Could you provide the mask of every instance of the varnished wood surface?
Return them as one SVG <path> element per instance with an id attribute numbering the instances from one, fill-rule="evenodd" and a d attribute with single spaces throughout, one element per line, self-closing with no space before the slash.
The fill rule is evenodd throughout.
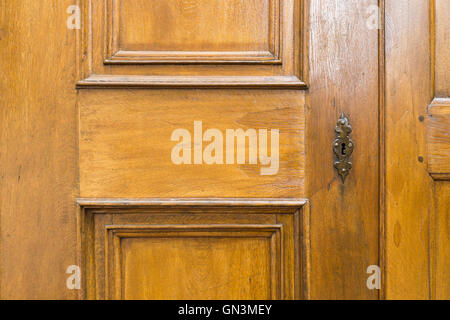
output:
<path id="1" fill-rule="evenodd" d="M 378 1 L 340 0 L 309 1 L 310 11 L 310 90 L 307 96 L 306 175 L 306 195 L 311 201 L 311 298 L 316 299 L 378 299 L 378 292 L 369 290 L 366 286 L 366 270 L 369 265 L 378 265 L 378 108 L 378 31 L 367 29 L 365 19 L 355 18 L 365 16 L 367 7 Z M 334 157 L 331 147 L 335 137 L 334 129 L 342 111 L 348 116 L 353 129 L 352 138 L 355 143 L 355 149 L 352 159 L 353 167 L 344 185 L 333 167 Z"/>
<path id="2" fill-rule="evenodd" d="M 90 91 L 82 90 L 79 94 L 80 118 L 80 191 L 82 197 L 121 197 L 126 198 L 153 197 L 295 197 L 304 194 L 304 94 L 300 91 L 222 91 L 216 90 L 196 91 L 184 90 L 178 91 L 132 90 L 120 91 L 100 90 Z M 194 139 L 194 120 L 203 122 L 203 131 L 214 128 L 225 134 L 226 129 L 279 129 L 279 169 L 276 175 L 262 176 L 260 170 L 262 166 L 245 164 L 241 165 L 175 165 L 171 159 L 171 151 L 177 143 L 171 141 L 172 131 L 181 128 L 188 130 Z"/>
<path id="3" fill-rule="evenodd" d="M 241 87 L 292 88 L 301 89 L 306 87 L 304 79 L 306 75 L 305 50 L 306 28 L 304 24 L 304 0 L 234 1 L 179 0 L 167 2 L 155 1 L 117 1 L 113 0 L 103 1 L 82 1 L 83 27 L 80 37 L 81 74 L 78 83 L 79 88 L 88 88 L 93 86 L 118 87 L 138 86 L 147 88 L 174 87 Z"/>
<path id="4" fill-rule="evenodd" d="M 85 208 L 90 208 L 103 207 L 112 208 L 116 207 L 121 208 L 127 207 L 132 208 L 146 207 L 150 206 L 155 207 L 159 206 L 164 207 L 181 207 L 185 206 L 202 207 L 212 207 L 216 206 L 229 207 L 266 207 L 272 210 L 279 208 L 287 208 L 292 207 L 296 208 L 304 206 L 308 203 L 306 199 L 285 198 L 266 198 L 262 199 L 254 198 L 176 198 L 172 199 L 164 198 L 152 198 L 146 199 L 142 198 L 136 199 L 125 199 L 115 198 L 107 199 L 103 198 L 99 199 L 91 198 L 79 198 L 76 203 Z"/>
<path id="5" fill-rule="evenodd" d="M 443 0 L 435 0 L 433 3 L 431 19 L 432 25 L 432 39 L 433 49 L 434 93 L 435 97 L 428 109 L 427 127 L 428 159 L 428 169 L 435 181 L 434 186 L 434 199 L 435 209 L 430 228 L 431 236 L 430 254 L 431 268 L 431 299 L 450 299 L 450 276 L 449 272 L 450 258 L 450 247 L 449 243 L 450 233 L 450 44 L 450 2 Z"/>
<path id="6" fill-rule="evenodd" d="M 115 27 L 119 33 L 118 46 L 123 51 L 159 51 L 161 56 L 167 57 L 170 53 L 192 52 L 193 54 L 203 52 L 216 52 L 220 56 L 221 52 L 267 52 L 275 53 L 274 48 L 279 46 L 280 24 L 280 0 L 265 1 L 255 0 L 233 0 L 229 1 L 213 0 L 175 0 L 169 1 L 149 0 L 123 0 L 119 1 L 113 1 L 113 14 L 115 14 L 120 25 Z M 171 25 L 170 21 L 177 21 Z"/>
<path id="7" fill-rule="evenodd" d="M 74 1 L 39 1 L 29 0 L 11 1 L 1 0 L 0 5 L 0 96 L 1 146 L 0 159 L 1 181 L 0 185 L 1 239 L 0 259 L 1 287 L 0 298 L 5 299 L 74 299 L 77 293 L 66 289 L 66 268 L 76 263 L 76 208 L 74 200 L 77 193 L 77 115 L 75 107 L 76 92 L 74 85 L 76 77 L 75 33 L 66 28 L 66 9 Z"/>
<path id="8" fill-rule="evenodd" d="M 76 83 L 79 88 L 118 88 L 123 87 L 146 88 L 150 87 L 159 89 L 163 88 L 180 89 L 184 88 L 197 89 L 203 88 L 210 89 L 220 88 L 229 89 L 246 89 L 251 88 L 258 89 L 262 88 L 269 89 L 306 89 L 308 84 L 294 76 L 201 76 L 192 77 L 184 76 L 142 76 L 138 77 L 128 76 L 101 76 L 93 75 Z"/>
<path id="9" fill-rule="evenodd" d="M 427 127 L 428 159 L 428 168 L 433 177 L 440 179 L 441 176 L 450 176 L 450 98 L 446 99 L 438 99 L 434 99 L 428 110 Z"/>
<path id="10" fill-rule="evenodd" d="M 200 0 L 146 1 L 82 0 L 83 30 L 67 30 L 67 9 L 74 1 L 0 0 L 0 287 L 1 299 L 148 298 L 187 298 L 442 299 L 450 298 L 449 151 L 448 127 L 450 3 L 446 0 L 331 0 L 212 1 Z M 280 170 L 276 176 L 260 176 L 259 166 L 172 166 L 170 133 L 179 127 L 191 131 L 196 120 L 202 120 L 204 128 L 280 129 Z M 355 146 L 352 170 L 344 185 L 334 171 L 332 147 L 336 122 L 342 110 L 349 117 Z M 386 12 L 381 30 L 367 28 L 367 7 L 378 4 Z M 366 288 L 368 265 L 380 265 L 384 271 L 381 291 Z M 81 265 L 83 290 L 68 290 L 66 285 L 68 265 Z M 212 16 L 217 5 L 223 11 Z"/>
<path id="11" fill-rule="evenodd" d="M 433 281 L 435 286 L 433 294 L 433 298 L 437 299 L 446 300 L 450 299 L 450 249 L 449 245 L 450 241 L 450 178 L 449 181 L 441 182 L 437 182 L 435 187 L 436 207 L 434 224 L 431 230 L 433 229 L 435 240 L 434 252 L 432 262 L 434 264 Z"/>
<path id="12" fill-rule="evenodd" d="M 79 199 L 80 210 L 80 261 L 83 266 L 84 289 L 81 293 L 81 298 L 112 299 L 183 299 L 187 297 L 201 299 L 288 299 L 308 297 L 308 287 L 304 281 L 309 259 L 308 207 L 304 199 L 187 199 L 183 200 L 165 199 L 111 199 L 106 201 L 99 199 Z"/>
<path id="13" fill-rule="evenodd" d="M 432 180 L 427 171 L 425 160 L 426 152 L 426 126 L 418 117 L 426 117 L 427 107 L 433 98 L 430 60 L 431 55 L 430 24 L 431 9 L 429 1 L 414 0 L 410 1 L 386 1 L 386 16 L 391 20 L 386 22 L 386 167 L 386 230 L 385 293 L 387 299 L 430 299 L 430 240 L 429 227 L 433 205 Z M 412 282 L 410 275 L 415 275 Z"/>
<path id="14" fill-rule="evenodd" d="M 449 43 L 450 35 L 450 24 L 449 20 L 450 12 L 450 2 L 446 0 L 433 0 L 435 3 L 435 27 L 435 56 L 435 91 L 436 97 L 446 98 L 450 98 L 450 47 Z"/>
<path id="15" fill-rule="evenodd" d="M 162 12 L 150 15 L 147 21 L 160 29 L 160 17 L 170 14 L 188 15 L 186 1 L 160 2 L 133 2 L 106 12 L 107 19 L 121 20 L 120 28 L 113 22 L 108 25 L 112 33 L 106 59 L 102 56 L 104 34 L 100 25 L 103 3 L 92 1 L 91 31 L 83 33 L 84 38 L 92 32 L 92 45 L 82 37 L 83 52 L 87 53 L 84 70 L 89 77 L 77 83 L 80 90 L 78 97 L 80 136 L 79 144 L 80 166 L 80 193 L 82 197 L 98 199 L 97 207 L 81 212 L 104 212 L 92 217 L 81 214 L 80 227 L 88 235 L 81 252 L 86 262 L 86 297 L 100 299 L 156 299 L 195 298 L 288 299 L 308 297 L 308 239 L 306 226 L 299 226 L 299 213 L 282 213 L 282 203 L 304 195 L 305 155 L 304 145 L 305 125 L 305 92 L 292 89 L 306 88 L 301 76 L 303 69 L 301 1 L 262 1 L 250 11 L 246 3 L 239 14 L 231 9 L 239 0 L 217 6 L 217 2 L 191 1 L 190 5 L 203 4 L 193 16 L 201 19 L 199 28 L 232 19 L 234 23 L 245 23 L 249 30 L 261 23 L 268 24 L 269 38 L 263 41 L 260 33 L 246 32 L 229 44 L 233 29 L 220 37 L 220 29 L 212 39 L 205 33 L 190 38 L 189 52 L 179 52 L 179 40 L 189 31 L 176 24 L 176 19 L 164 19 L 164 28 L 176 32 L 172 38 L 151 36 L 137 32 L 131 36 L 130 31 L 141 27 L 138 17 L 155 6 Z M 280 129 L 280 169 L 274 176 L 262 176 L 259 165 L 177 165 L 171 162 L 171 151 L 176 143 L 171 140 L 172 131 L 185 128 L 193 134 L 194 121 L 202 121 L 203 130 L 218 129 L 224 134 L 227 129 Z M 263 239 L 246 228 L 250 224 L 264 229 L 279 223 L 283 227 Z M 162 239 L 155 237 L 155 227 L 171 224 Z M 235 231 L 216 235 L 220 224 Z M 264 198 L 232 201 L 216 197 L 229 198 L 241 197 Z M 192 227 L 189 236 L 178 230 L 183 226 Z M 133 204 L 139 204 L 141 215 L 133 214 Z M 161 207 L 159 197 L 173 198 Z M 170 258 L 176 261 L 171 268 L 163 268 Z M 251 52 L 269 51 L 273 58 Z M 210 15 L 218 6 L 223 12 L 218 15 Z M 89 90 L 95 87 L 119 90 Z M 252 254 L 255 264 L 247 263 Z M 213 288 L 222 283 L 222 291 Z M 135 90 L 144 87 L 158 90 Z M 187 201 L 186 197 L 203 197 Z M 212 54 L 219 47 L 223 52 Z M 212 90 L 182 90 L 205 88 Z M 242 235 L 235 239 L 236 232 Z"/>
<path id="16" fill-rule="evenodd" d="M 448 299 L 450 283 L 447 279 L 448 256 L 450 248 L 445 242 L 448 235 L 448 210 L 447 201 L 450 197 L 447 186 L 450 179 L 448 162 L 450 145 L 448 101 L 449 83 L 445 81 L 449 73 L 449 54 L 447 42 L 449 31 L 448 2 L 440 0 L 430 1 L 418 1 L 408 1 L 389 2 L 386 13 L 392 21 L 386 36 L 387 55 L 386 60 L 386 191 L 386 276 L 385 293 L 387 299 Z M 415 278 L 412 283 L 409 274 L 414 274 Z M 411 48 L 421 48 L 412 51 Z"/>
<path id="17" fill-rule="evenodd" d="M 210 238 L 202 237 L 195 238 L 189 233 L 187 238 L 180 237 L 171 239 L 161 239 L 149 237 L 122 239 L 123 261 L 122 271 L 125 276 L 123 280 L 122 299 L 182 299 L 188 296 L 194 299 L 260 299 L 265 300 L 278 297 L 276 293 L 271 291 L 270 282 L 271 275 L 266 260 L 272 258 L 267 254 L 270 249 L 270 243 L 269 238 L 253 238 L 250 234 L 248 239 L 236 238 L 215 238 L 213 233 L 209 233 Z M 241 252 L 237 256 L 234 252 Z M 160 261 L 156 265 L 153 261 Z M 166 266 L 163 270 L 160 265 Z M 234 270 L 240 270 L 239 274 Z M 189 273 L 189 277 L 184 276 Z"/>

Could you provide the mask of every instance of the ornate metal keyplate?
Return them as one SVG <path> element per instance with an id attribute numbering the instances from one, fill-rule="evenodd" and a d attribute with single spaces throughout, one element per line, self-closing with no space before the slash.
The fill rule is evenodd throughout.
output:
<path id="1" fill-rule="evenodd" d="M 352 131 L 352 127 L 350 126 L 348 118 L 342 113 L 337 123 L 336 129 L 337 137 L 333 144 L 333 150 L 337 158 L 334 164 L 334 166 L 338 172 L 341 178 L 343 183 L 348 175 L 352 167 L 352 164 L 349 160 L 354 150 L 354 142 L 350 139 L 350 134 Z"/>

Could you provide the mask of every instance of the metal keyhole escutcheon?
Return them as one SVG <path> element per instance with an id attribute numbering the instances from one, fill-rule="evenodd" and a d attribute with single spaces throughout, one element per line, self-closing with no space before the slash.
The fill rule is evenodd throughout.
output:
<path id="1" fill-rule="evenodd" d="M 338 121 L 335 129 L 337 136 L 333 144 L 333 150 L 336 157 L 336 161 L 334 162 L 334 166 L 341 178 L 343 183 L 345 183 L 346 178 L 352 168 L 352 164 L 349 160 L 354 150 L 354 143 L 350 137 L 350 133 L 352 132 L 352 128 L 349 123 L 349 119 L 342 113 Z"/>

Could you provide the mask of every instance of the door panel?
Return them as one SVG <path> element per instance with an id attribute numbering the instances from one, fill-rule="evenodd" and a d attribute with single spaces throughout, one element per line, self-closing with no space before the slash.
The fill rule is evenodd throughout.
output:
<path id="1" fill-rule="evenodd" d="M 389 299 L 449 299 L 448 291 L 450 287 L 445 270 L 450 262 L 449 258 L 450 247 L 445 241 L 449 233 L 449 212 L 447 204 L 450 197 L 447 186 L 449 178 L 450 144 L 449 132 L 450 124 L 449 83 L 446 79 L 450 73 L 450 57 L 448 41 L 450 23 L 448 18 L 450 10 L 448 0 L 418 1 L 387 1 L 386 12 L 387 25 L 386 34 L 386 177 L 385 247 L 385 297 Z"/>
<path id="2" fill-rule="evenodd" d="M 221 200 L 217 199 L 167 200 L 147 199 L 135 200 L 80 200 L 80 218 L 81 262 L 87 272 L 85 278 L 86 298 L 109 299 L 204 299 L 297 299 L 307 296 L 307 287 L 302 278 L 307 269 L 308 253 L 308 213 L 305 201 L 291 199 L 255 200 L 247 199 Z"/>
<path id="3" fill-rule="evenodd" d="M 434 265 L 433 274 L 435 286 L 435 291 L 433 294 L 433 298 L 443 300 L 450 299 L 450 271 L 448 267 L 450 263 L 450 250 L 448 245 L 450 240 L 450 181 L 438 181 L 435 186 L 436 208 L 434 226 L 432 229 L 434 231 L 435 243 L 433 253 L 433 258 L 432 262 Z"/>
<path id="4" fill-rule="evenodd" d="M 199 63 L 201 55 L 208 61 L 214 62 L 221 61 L 236 62 L 242 60 L 278 63 L 280 59 L 280 0 L 263 1 L 257 0 L 244 1 L 240 0 L 226 1 L 215 0 L 211 1 L 147 1 L 143 0 L 135 1 L 121 1 L 109 1 L 107 5 L 111 23 L 109 33 L 117 47 L 112 54 L 117 58 L 124 56 L 124 52 L 117 57 L 117 50 L 129 52 L 129 56 L 136 56 L 136 61 L 144 61 L 148 63 L 174 59 Z"/>
<path id="5" fill-rule="evenodd" d="M 304 55 L 301 51 L 304 46 L 302 20 L 302 0 L 227 1 L 191 0 L 151 1 L 115 0 L 101 1 L 87 0 L 82 2 L 85 20 L 81 38 L 82 70 L 78 87 L 112 87 L 122 86 L 145 87 L 255 87 L 302 88 L 306 86 L 302 78 Z"/>
<path id="6" fill-rule="evenodd" d="M 0 270 L 0 298 L 5 299 L 73 299 L 77 297 L 77 292 L 65 289 L 66 268 L 76 263 L 76 206 L 75 199 L 78 194 L 77 185 L 77 120 L 75 83 L 77 70 L 75 53 L 76 33 L 66 29 L 66 10 L 74 1 L 13 1 L 1 0 L 0 5 L 0 67 L 1 71 L 0 82 L 1 91 L 0 98 L 1 135 L 0 150 L 1 189 L 0 200 L 1 207 Z"/>
<path id="7" fill-rule="evenodd" d="M 449 275 L 450 193 L 450 102 L 449 2 L 445 0 L 63 0 L 0 0 L 0 298 L 5 299 L 246 299 L 448 299 L 450 295 Z M 349 118 L 354 146 L 351 170 L 344 183 L 334 168 L 336 125 L 342 112 Z M 367 288 L 368 266 L 381 266 L 383 283 L 379 291 Z M 80 267 L 82 287 L 78 290 L 67 286 L 70 267 Z M 77 12 L 80 8 L 81 29 L 67 28 Z"/>
<path id="8" fill-rule="evenodd" d="M 432 91 L 430 37 L 430 1 L 386 1 L 386 26 L 389 22 L 391 26 L 386 28 L 386 56 L 385 153 L 386 160 L 385 223 L 385 282 L 386 298 L 393 299 L 404 297 L 408 299 L 426 299 L 430 295 L 429 262 L 427 258 L 430 248 L 430 240 L 429 231 L 433 197 L 432 190 L 432 181 L 424 163 L 419 161 L 419 157 L 423 158 L 426 153 L 426 128 L 418 117 L 425 116 L 427 107 L 433 98 Z M 414 282 L 410 279 L 414 273 Z"/>
<path id="9" fill-rule="evenodd" d="M 437 0 L 431 8 L 432 12 L 431 19 L 432 23 L 431 36 L 436 38 L 432 53 L 435 57 L 434 65 L 435 85 L 435 97 L 428 109 L 427 127 L 428 131 L 428 169 L 434 179 L 434 193 L 436 209 L 432 218 L 431 235 L 432 283 L 431 297 L 437 299 L 450 299 L 450 275 L 448 266 L 450 265 L 450 171 L 450 19 L 450 2 L 443 0 Z"/>
<path id="10" fill-rule="evenodd" d="M 82 90 L 79 95 L 80 117 L 80 193 L 82 197 L 121 197 L 126 198 L 155 196 L 154 197 L 296 197 L 304 193 L 304 93 L 292 91 L 229 91 L 210 90 L 204 91 L 178 90 L 162 90 L 140 91 Z M 249 140 L 238 149 L 237 138 L 235 145 L 235 164 L 227 164 L 226 130 L 268 129 L 267 136 L 269 143 L 267 150 L 270 155 L 271 128 L 279 130 L 279 164 L 272 166 L 274 175 L 261 175 L 261 169 L 271 167 L 267 165 L 253 165 L 249 163 Z M 204 164 L 195 164 L 194 136 L 201 137 L 211 128 L 222 132 L 224 145 L 221 159 L 224 164 Z M 171 159 L 172 150 L 178 142 L 170 140 L 173 132 L 180 129 L 190 132 L 191 142 L 189 147 L 191 164 L 175 165 Z M 246 155 L 246 163 L 236 164 L 238 151 Z M 194 133 L 195 121 L 201 122 L 201 133 Z M 202 152 L 211 143 L 203 141 Z"/>
<path id="11" fill-rule="evenodd" d="M 81 39 L 81 78 L 78 84 L 81 221 L 80 249 L 84 270 L 96 270 L 84 273 L 86 298 L 107 299 L 299 299 L 307 296 L 308 287 L 301 280 L 308 253 L 305 231 L 301 225 L 304 200 L 293 211 L 287 206 L 273 207 L 271 198 L 298 198 L 304 196 L 305 156 L 304 146 L 305 120 L 302 72 L 302 2 L 297 0 L 273 1 L 123 1 L 84 1 L 83 11 L 93 13 L 87 18 Z M 205 153 L 210 143 L 205 136 L 212 129 L 215 133 L 215 160 L 208 164 Z M 267 141 L 267 155 L 276 156 L 270 164 L 272 171 L 266 175 L 267 164 L 263 166 L 261 144 Z M 205 200 L 173 209 L 167 207 L 197 196 Z M 174 149 L 181 142 L 183 161 L 173 161 Z M 109 198 L 120 199 L 116 206 L 105 206 Z M 181 131 L 189 137 L 179 140 L 174 134 Z M 129 211 L 137 202 L 136 213 L 130 217 Z M 145 198 L 165 198 L 156 203 Z M 83 206 L 82 203 L 95 203 L 94 208 Z M 261 130 L 266 130 L 267 137 L 262 139 Z M 248 198 L 260 199 L 259 205 Z M 236 133 L 229 137 L 230 129 Z"/>
<path id="12" fill-rule="evenodd" d="M 369 7 L 377 4 L 377 1 L 346 0 L 346 1 L 315 0 L 310 2 L 310 89 L 307 96 L 306 177 L 307 196 L 311 201 L 311 247 L 311 281 L 317 285 L 312 285 L 312 296 L 330 299 L 350 298 L 355 299 L 378 299 L 377 290 L 368 290 L 366 284 L 367 275 L 364 271 L 371 265 L 378 265 L 379 177 L 379 111 L 380 107 L 379 90 L 379 63 L 380 59 L 379 40 L 379 30 L 366 28 L 366 12 Z M 333 166 L 335 159 L 332 150 L 332 144 L 336 136 L 335 128 L 342 111 L 348 117 L 353 130 L 351 135 L 355 148 L 351 161 L 353 166 L 344 184 Z"/>

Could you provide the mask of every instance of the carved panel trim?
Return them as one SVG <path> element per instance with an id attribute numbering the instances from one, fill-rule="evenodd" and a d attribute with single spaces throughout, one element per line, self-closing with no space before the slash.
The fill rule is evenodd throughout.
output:
<path id="1" fill-rule="evenodd" d="M 303 0 L 272 0 L 272 9 L 269 15 L 271 28 L 269 46 L 268 50 L 256 51 L 160 51 L 127 51 L 120 47 L 119 34 L 119 0 L 80 0 L 82 9 L 82 28 L 78 34 L 79 74 L 77 88 L 82 89 L 105 88 L 160 88 L 174 89 L 178 88 L 281 89 L 307 89 L 306 79 L 308 62 L 307 57 L 307 6 Z"/>
<path id="2" fill-rule="evenodd" d="M 272 299 L 283 299 L 283 272 L 282 267 L 285 261 L 282 251 L 284 246 L 282 237 L 283 229 L 283 225 L 173 225 L 169 226 L 165 225 L 136 225 L 132 226 L 122 225 L 117 225 L 113 226 L 106 226 L 106 262 L 105 275 L 106 291 L 110 299 L 119 300 L 124 299 L 122 291 L 115 288 L 124 288 L 122 276 L 121 243 L 122 239 L 137 238 L 157 238 L 164 239 L 173 238 L 184 239 L 188 242 L 190 238 L 231 238 L 254 239 L 260 238 L 267 239 L 270 243 L 269 253 L 270 261 L 270 267 L 271 295 Z"/>
<path id="3" fill-rule="evenodd" d="M 450 180 L 450 99 L 435 98 L 428 109 L 427 130 L 428 158 L 428 169 L 430 173 L 435 180 Z"/>
<path id="4" fill-rule="evenodd" d="M 85 88 L 108 87 L 114 88 L 119 87 L 125 87 L 144 88 L 148 87 L 159 88 L 207 88 L 211 89 L 218 88 L 244 88 L 248 89 L 267 88 L 287 89 L 308 88 L 305 83 L 294 76 L 272 76 L 268 77 L 260 76 L 231 76 L 227 77 L 211 76 L 196 76 L 192 77 L 180 76 L 103 76 L 93 75 L 83 80 L 78 82 L 78 86 Z"/>
<path id="5" fill-rule="evenodd" d="M 164 239 L 177 238 L 217 238 L 268 239 L 270 246 L 270 276 L 271 298 L 276 299 L 307 299 L 309 295 L 310 252 L 309 235 L 309 213 L 307 199 L 245 199 L 241 198 L 231 199 L 181 199 L 78 199 L 79 213 L 79 261 L 83 271 L 83 287 L 80 294 L 80 299 L 118 299 L 123 298 L 121 290 L 122 282 L 120 252 L 121 240 L 133 238 L 160 238 Z"/>
<path id="6" fill-rule="evenodd" d="M 106 0 L 106 19 L 105 64 L 211 64 L 281 64 L 282 22 L 282 5 L 281 0 L 272 0 L 270 8 L 269 19 L 270 32 L 269 37 L 269 51 L 165 51 L 134 51 L 120 50 L 120 0 Z"/>

